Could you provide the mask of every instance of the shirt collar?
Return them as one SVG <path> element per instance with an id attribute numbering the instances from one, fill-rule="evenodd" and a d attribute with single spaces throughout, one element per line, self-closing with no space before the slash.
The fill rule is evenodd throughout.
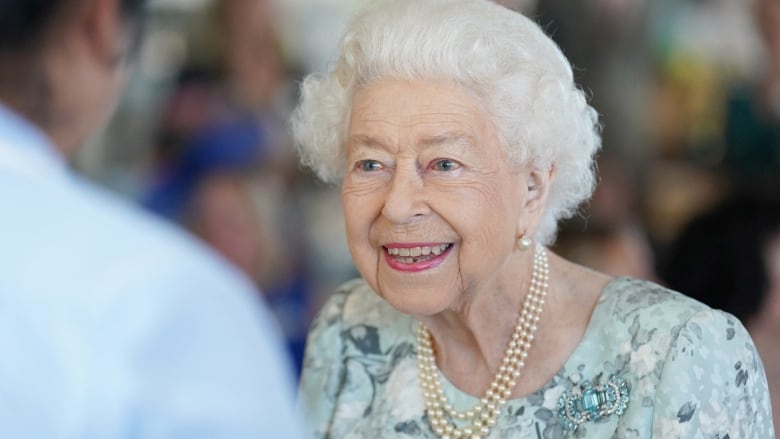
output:
<path id="1" fill-rule="evenodd" d="M 23 174 L 28 177 L 41 178 L 48 178 L 65 175 L 67 171 L 67 166 L 63 157 L 57 150 L 45 134 L 36 126 L 0 103 L 0 173 L 10 172 L 16 174 Z"/>

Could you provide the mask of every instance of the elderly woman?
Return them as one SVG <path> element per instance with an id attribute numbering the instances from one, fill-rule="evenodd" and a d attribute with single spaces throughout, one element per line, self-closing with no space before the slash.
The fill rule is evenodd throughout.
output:
<path id="1" fill-rule="evenodd" d="M 310 331 L 301 387 L 302 402 L 318 437 L 351 438 L 564 437 L 764 437 L 773 436 L 765 374 L 753 344 L 738 319 L 648 282 L 627 278 L 613 279 L 559 258 L 544 247 L 554 240 L 557 220 L 569 216 L 592 191 L 594 180 L 592 161 L 600 143 L 596 113 L 573 82 L 571 67 L 554 43 L 531 20 L 486 0 L 399 0 L 365 12 L 352 23 L 342 40 L 341 55 L 328 75 L 307 77 L 293 124 L 303 161 L 325 181 L 340 182 L 350 251 L 362 278 L 346 283 L 330 298 Z"/>

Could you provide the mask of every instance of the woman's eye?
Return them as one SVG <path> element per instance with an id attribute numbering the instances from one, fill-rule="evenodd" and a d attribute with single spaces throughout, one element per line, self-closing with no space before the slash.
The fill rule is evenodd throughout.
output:
<path id="1" fill-rule="evenodd" d="M 356 168 L 362 171 L 367 172 L 379 171 L 383 168 L 382 164 L 375 160 L 366 159 L 368 160 L 361 160 L 356 163 Z"/>
<path id="2" fill-rule="evenodd" d="M 437 171 L 451 171 L 459 168 L 461 166 L 458 162 L 448 159 L 441 159 L 436 161 L 432 164 L 432 168 Z"/>

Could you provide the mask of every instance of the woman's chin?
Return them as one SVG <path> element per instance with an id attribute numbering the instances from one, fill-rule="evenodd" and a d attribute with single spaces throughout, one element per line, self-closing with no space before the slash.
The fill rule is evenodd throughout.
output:
<path id="1" fill-rule="evenodd" d="M 421 256 L 392 256 L 385 252 L 379 263 L 374 280 L 369 282 L 380 297 L 386 301 L 394 308 L 400 312 L 417 317 L 431 316 L 448 309 L 457 298 L 459 291 L 454 280 L 458 279 L 456 268 L 452 265 L 456 259 L 454 245 L 450 244 L 440 254 Z"/>
<path id="2" fill-rule="evenodd" d="M 424 317 L 436 315 L 450 308 L 455 298 L 446 293 L 452 288 L 407 288 L 403 289 L 389 288 L 383 288 L 380 286 L 377 294 L 395 309 L 402 313 L 416 317 Z"/>

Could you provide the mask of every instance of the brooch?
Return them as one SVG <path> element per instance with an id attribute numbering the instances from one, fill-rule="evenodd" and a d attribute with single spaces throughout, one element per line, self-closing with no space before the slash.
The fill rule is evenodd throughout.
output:
<path id="1" fill-rule="evenodd" d="M 622 415 L 626 409 L 629 402 L 629 388 L 624 379 L 618 376 L 613 376 L 605 383 L 593 386 L 587 382 L 570 392 L 564 392 L 560 397 L 557 404 L 557 414 L 566 430 L 573 432 L 582 424 L 589 421 L 594 421 L 613 414 Z"/>

